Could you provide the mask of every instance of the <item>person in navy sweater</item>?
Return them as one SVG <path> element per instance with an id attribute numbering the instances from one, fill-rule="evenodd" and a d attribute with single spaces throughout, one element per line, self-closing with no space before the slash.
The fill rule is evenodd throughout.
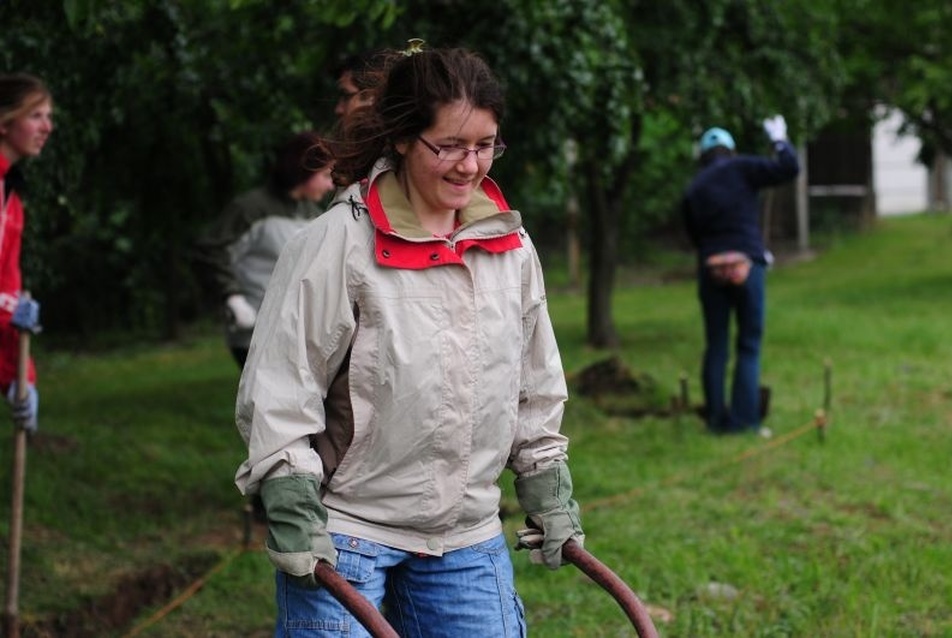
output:
<path id="1" fill-rule="evenodd" d="M 759 432 L 769 437 L 769 430 L 761 427 L 760 352 L 765 323 L 765 278 L 769 257 L 764 245 L 761 227 L 760 190 L 793 180 L 799 172 L 797 153 L 787 138 L 787 125 L 782 115 L 764 120 L 763 126 L 775 152 L 773 157 L 737 154 L 734 139 L 728 131 L 715 127 L 704 132 L 700 139 L 699 169 L 683 196 L 682 211 L 688 234 L 697 252 L 697 288 L 703 316 L 705 343 L 701 376 L 705 404 L 704 413 L 708 430 L 715 433 Z M 736 321 L 735 357 L 730 402 L 726 403 L 725 390 L 732 314 Z"/>

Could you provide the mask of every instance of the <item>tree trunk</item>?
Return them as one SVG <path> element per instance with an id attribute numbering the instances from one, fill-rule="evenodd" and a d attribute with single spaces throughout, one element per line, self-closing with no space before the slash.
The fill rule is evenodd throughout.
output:
<path id="1" fill-rule="evenodd" d="M 609 349 L 620 346 L 620 339 L 613 320 L 612 304 L 615 276 L 618 263 L 618 244 L 627 188 L 639 162 L 638 148 L 643 122 L 640 116 L 635 116 L 631 129 L 630 150 L 627 156 L 614 172 L 609 181 L 602 178 L 600 157 L 607 155 L 607 149 L 600 152 L 596 150 L 585 159 L 583 171 L 591 229 L 589 240 L 589 271 L 587 317 L 588 321 L 587 342 L 591 347 Z"/>
<path id="2" fill-rule="evenodd" d="M 568 279 L 570 287 L 574 290 L 578 290 L 581 279 L 581 251 L 579 233 L 579 208 L 577 195 L 573 192 L 569 196 L 566 208 L 566 226 L 567 260 Z"/>
<path id="3" fill-rule="evenodd" d="M 620 343 L 612 315 L 612 296 L 617 258 L 617 215 L 614 215 L 598 174 L 599 166 L 596 162 L 587 162 L 586 169 L 589 215 L 591 223 L 589 254 L 588 310 L 587 315 L 588 320 L 587 341 L 589 345 L 598 348 L 614 348 Z"/>
<path id="4" fill-rule="evenodd" d="M 929 211 L 944 212 L 950 209 L 949 186 L 947 179 L 950 172 L 948 167 L 949 159 L 943 150 L 939 149 L 936 154 L 933 163 L 929 171 L 930 192 L 929 193 Z"/>
<path id="5" fill-rule="evenodd" d="M 169 242 L 166 253 L 166 262 L 168 266 L 164 274 L 163 287 L 165 318 L 162 337 L 166 340 L 173 341 L 178 339 L 181 334 L 181 324 L 179 311 L 180 301 L 179 297 L 181 288 L 178 273 L 180 266 L 180 252 L 176 243 L 177 239 L 174 234 Z"/>

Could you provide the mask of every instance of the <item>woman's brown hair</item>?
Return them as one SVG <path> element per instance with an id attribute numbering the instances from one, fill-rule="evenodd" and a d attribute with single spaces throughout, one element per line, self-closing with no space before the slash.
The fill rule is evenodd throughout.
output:
<path id="1" fill-rule="evenodd" d="M 37 105 L 45 101 L 52 100 L 51 94 L 43 81 L 32 75 L 24 73 L 0 75 L 0 125 L 4 125 L 21 116 L 32 109 Z"/>
<path id="2" fill-rule="evenodd" d="M 367 176 L 378 158 L 387 157 L 399 167 L 400 158 L 395 149 L 396 144 L 414 139 L 434 123 L 438 107 L 464 99 L 474 107 L 491 111 L 499 124 L 503 118 L 505 105 L 501 85 L 484 60 L 476 53 L 459 48 L 417 50 L 412 52 L 390 52 L 380 68 L 372 102 L 342 121 L 330 147 L 336 161 L 334 172 L 335 181 L 341 186 L 353 183 Z"/>

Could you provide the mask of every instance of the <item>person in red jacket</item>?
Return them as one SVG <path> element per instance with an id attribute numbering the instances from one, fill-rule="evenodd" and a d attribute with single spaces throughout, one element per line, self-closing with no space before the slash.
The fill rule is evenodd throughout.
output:
<path id="1" fill-rule="evenodd" d="M 20 262 L 21 241 L 25 222 L 22 199 L 23 181 L 18 164 L 21 159 L 39 156 L 53 129 L 52 113 L 53 107 L 52 96 L 42 80 L 31 75 L 19 73 L 0 76 L 0 390 L 11 405 L 15 421 L 30 432 L 37 428 L 38 393 L 35 386 L 36 376 L 33 361 L 29 362 L 28 378 L 29 386 L 26 401 L 16 401 L 16 379 L 19 353 L 18 344 L 18 330 L 34 328 L 38 318 L 38 304 L 23 295 Z"/>

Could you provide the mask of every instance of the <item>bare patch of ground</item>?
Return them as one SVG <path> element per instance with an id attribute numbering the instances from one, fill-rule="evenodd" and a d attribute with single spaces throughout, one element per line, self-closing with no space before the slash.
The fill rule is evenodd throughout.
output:
<path id="1" fill-rule="evenodd" d="M 190 583 L 208 570 L 219 558 L 212 552 L 189 557 L 184 563 L 176 565 L 157 565 L 136 573 L 130 573 L 120 579 L 113 592 L 105 596 L 90 601 L 80 609 L 41 620 L 22 622 L 20 635 L 25 638 L 94 638 L 113 633 L 127 627 L 145 608 L 164 604 Z"/>

